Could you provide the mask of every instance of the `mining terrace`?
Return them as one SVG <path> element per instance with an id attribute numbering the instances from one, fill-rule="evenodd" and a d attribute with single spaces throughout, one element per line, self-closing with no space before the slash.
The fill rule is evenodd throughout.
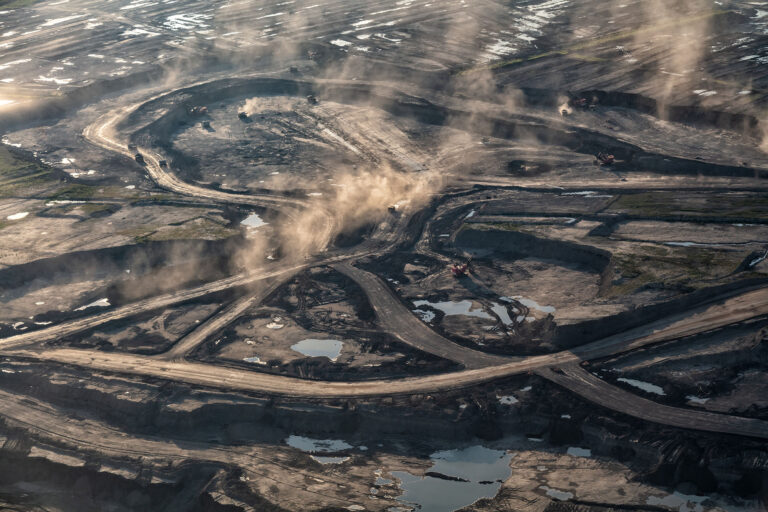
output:
<path id="1" fill-rule="evenodd" d="M 185 1 L 0 0 L 0 511 L 292 511 L 758 512 L 768 504 L 768 16 L 766 3 L 740 1 L 405 0 Z"/>

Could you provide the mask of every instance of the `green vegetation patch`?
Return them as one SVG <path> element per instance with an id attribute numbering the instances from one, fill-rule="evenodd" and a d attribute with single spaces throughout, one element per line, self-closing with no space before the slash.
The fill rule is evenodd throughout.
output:
<path id="1" fill-rule="evenodd" d="M 459 231 L 470 229 L 473 229 L 481 231 L 510 231 L 534 233 L 533 224 L 526 224 L 510 222 L 489 223 L 463 223 Z"/>
<path id="2" fill-rule="evenodd" d="M 236 235 L 238 231 L 225 226 L 208 218 L 203 217 L 191 220 L 179 226 L 169 226 L 158 230 L 148 236 L 148 240 L 159 241 L 187 239 L 202 239 L 211 240 L 227 238 Z"/>
<path id="3" fill-rule="evenodd" d="M 13 9 L 17 8 L 28 7 L 40 1 L 41 0 L 0 0 L 0 9 Z"/>
<path id="4" fill-rule="evenodd" d="M 633 253 L 615 253 L 611 261 L 621 277 L 614 282 L 609 290 L 608 295 L 615 296 L 631 294 L 640 288 L 647 285 L 669 289 L 697 289 L 721 283 L 723 279 L 729 278 L 738 266 L 748 254 L 748 251 L 730 251 L 699 247 L 665 247 L 640 245 Z"/>
<path id="5" fill-rule="evenodd" d="M 6 145 L 0 145 L 0 198 L 14 196 L 44 185 L 55 180 L 56 178 L 54 169 L 13 152 Z"/>
<path id="6" fill-rule="evenodd" d="M 618 211 L 645 217 L 720 217 L 738 219 L 768 219 L 768 198 L 765 194 L 741 193 L 736 192 L 732 193 L 689 193 L 674 191 L 659 191 L 642 193 L 621 195 L 610 207 L 609 211 Z"/>
<path id="7" fill-rule="evenodd" d="M 96 194 L 96 187 L 82 184 L 70 184 L 59 189 L 53 194 L 48 197 L 49 200 L 89 200 Z"/>

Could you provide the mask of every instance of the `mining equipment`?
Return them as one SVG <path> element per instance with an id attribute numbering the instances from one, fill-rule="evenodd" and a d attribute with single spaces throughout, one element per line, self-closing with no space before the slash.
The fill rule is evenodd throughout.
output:
<path id="1" fill-rule="evenodd" d="M 569 106 L 576 108 L 584 109 L 588 108 L 589 104 L 587 99 L 583 97 L 578 97 L 574 98 L 571 98 L 569 102 Z"/>
<path id="2" fill-rule="evenodd" d="M 145 165 L 145 160 L 142 154 L 140 153 L 136 153 L 134 157 L 136 162 L 142 165 Z"/>
<path id="3" fill-rule="evenodd" d="M 248 120 L 248 114 L 245 112 L 239 112 L 238 114 L 238 118 L 241 120 L 245 121 Z"/>
<path id="4" fill-rule="evenodd" d="M 595 164 L 606 166 L 612 166 L 615 162 L 615 157 L 614 155 L 602 152 L 598 152 L 596 156 Z"/>
<path id="5" fill-rule="evenodd" d="M 207 130 L 211 129 L 211 126 L 210 121 L 206 120 L 201 123 L 202 128 Z"/>
<path id="6" fill-rule="evenodd" d="M 316 96 L 311 94 L 309 95 L 307 95 L 306 99 L 309 104 L 316 105 L 318 102 L 318 100 Z"/>
<path id="7" fill-rule="evenodd" d="M 158 165 L 159 163 L 159 166 L 164 168 L 167 167 L 167 161 L 165 160 L 159 160 Z"/>
<path id="8" fill-rule="evenodd" d="M 468 276 L 469 272 L 469 266 L 470 262 L 469 260 L 463 264 L 455 263 L 451 266 L 451 272 L 454 278 L 459 278 Z"/>

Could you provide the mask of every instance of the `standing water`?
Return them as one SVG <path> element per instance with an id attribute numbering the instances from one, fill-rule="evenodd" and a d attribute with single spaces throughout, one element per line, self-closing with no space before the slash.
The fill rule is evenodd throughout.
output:
<path id="1" fill-rule="evenodd" d="M 501 486 L 501 482 L 510 476 L 511 471 L 509 465 L 512 454 L 499 450 L 493 450 L 479 445 L 457 450 L 440 451 L 431 455 L 433 465 L 428 471 L 442 475 L 444 478 L 429 476 L 419 477 L 403 471 L 396 471 L 391 474 L 399 480 L 403 493 L 398 500 L 404 503 L 420 505 L 419 512 L 443 512 L 454 511 L 471 504 L 482 498 L 489 498 L 495 496 Z"/>
<path id="2" fill-rule="evenodd" d="M 304 355 L 310 357 L 326 357 L 332 361 L 336 361 L 341 352 L 343 342 L 331 339 L 305 339 L 291 346 L 291 349 Z"/>

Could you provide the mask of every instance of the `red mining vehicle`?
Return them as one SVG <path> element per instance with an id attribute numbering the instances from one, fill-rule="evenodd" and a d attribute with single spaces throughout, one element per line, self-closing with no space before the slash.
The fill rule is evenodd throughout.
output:
<path id="1" fill-rule="evenodd" d="M 615 159 L 614 155 L 606 153 L 600 152 L 596 155 L 596 159 L 595 163 L 600 165 L 607 166 L 613 165 L 615 163 Z"/>
<path id="2" fill-rule="evenodd" d="M 469 267 L 470 261 L 463 264 L 455 263 L 451 266 L 451 272 L 454 278 L 459 278 L 468 276 L 469 272 Z"/>
<path id="3" fill-rule="evenodd" d="M 205 106 L 195 106 L 190 109 L 190 114 L 195 115 L 204 115 L 208 113 L 208 108 Z"/>
<path id="4" fill-rule="evenodd" d="M 588 107 L 588 101 L 586 98 L 582 97 L 579 97 L 575 98 L 571 98 L 570 102 L 569 102 L 571 107 L 584 109 Z"/>

